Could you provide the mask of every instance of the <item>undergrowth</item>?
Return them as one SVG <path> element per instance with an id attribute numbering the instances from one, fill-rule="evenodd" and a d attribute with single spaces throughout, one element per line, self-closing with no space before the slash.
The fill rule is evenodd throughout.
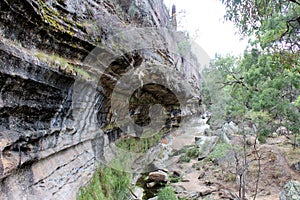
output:
<path id="1" fill-rule="evenodd" d="M 162 188 L 158 193 L 158 200 L 178 200 L 178 199 L 174 191 L 171 187 L 164 187 L 166 188 Z"/>
<path id="2" fill-rule="evenodd" d="M 133 138 L 135 137 L 129 138 L 124 138 L 118 141 L 117 140 L 116 146 L 119 148 L 124 149 L 122 150 L 138 153 L 144 153 L 151 147 L 160 142 L 163 136 L 163 132 L 160 132 L 150 137 L 144 138 Z"/>
<path id="3" fill-rule="evenodd" d="M 89 184 L 85 187 L 81 188 L 77 196 L 77 200 L 119 200 L 128 199 L 130 192 L 129 187 L 130 183 L 130 179 L 129 174 L 126 173 L 121 171 L 115 170 L 111 168 L 99 168 L 95 174 L 93 176 Z"/>

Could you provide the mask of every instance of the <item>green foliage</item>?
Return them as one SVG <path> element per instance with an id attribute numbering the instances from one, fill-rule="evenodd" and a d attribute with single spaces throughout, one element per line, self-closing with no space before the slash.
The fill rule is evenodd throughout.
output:
<path id="1" fill-rule="evenodd" d="M 123 138 L 117 141 L 116 144 L 117 147 L 123 149 L 123 150 L 138 153 L 144 153 L 151 147 L 160 142 L 163 136 L 163 132 L 158 132 L 158 133 L 146 138 L 137 138 L 131 137 L 127 138 Z"/>
<path id="2" fill-rule="evenodd" d="M 225 91 L 229 91 L 230 97 L 226 100 L 227 116 L 233 118 L 238 119 L 245 118 L 248 112 L 264 113 L 270 119 L 266 120 L 262 118 L 258 119 L 250 119 L 254 122 L 259 124 L 260 133 L 259 137 L 261 141 L 264 141 L 266 136 L 272 126 L 284 125 L 295 134 L 299 134 L 300 118 L 299 109 L 300 111 L 300 87 L 299 42 L 299 34 L 300 26 L 299 22 L 300 10 L 300 5 L 298 1 L 261 0 L 237 1 L 232 1 L 220 0 L 226 6 L 226 19 L 232 21 L 240 30 L 241 34 L 252 36 L 249 45 L 250 45 L 233 72 L 227 71 L 223 77 L 222 81 L 226 84 Z M 220 57 L 213 63 L 218 66 L 223 66 L 219 63 Z M 225 59 L 229 58 L 221 58 L 221 62 Z"/>
<path id="3" fill-rule="evenodd" d="M 124 172 L 116 170 L 109 168 L 104 168 L 106 169 L 98 168 L 100 169 L 96 172 L 88 185 L 80 189 L 79 193 L 77 197 L 78 200 L 114 200 L 125 199 L 129 197 L 130 191 L 129 189 L 130 179 L 129 175 Z"/>
<path id="4" fill-rule="evenodd" d="M 277 52 L 272 52 L 264 51 L 253 46 L 251 51 L 245 52 L 244 56 L 240 59 L 236 59 L 235 64 L 230 68 L 227 66 L 224 71 L 224 64 L 232 59 L 232 57 L 225 58 L 217 57 L 212 64 L 211 68 L 207 70 L 209 76 L 211 80 L 215 80 L 215 84 L 211 81 L 210 84 L 215 85 L 209 88 L 204 84 L 204 88 L 210 92 L 210 96 L 207 100 L 217 111 L 212 114 L 222 119 L 227 118 L 227 120 L 240 121 L 247 119 L 258 125 L 259 132 L 266 131 L 274 131 L 271 127 L 276 127 L 280 125 L 284 125 L 295 134 L 299 134 L 300 118 L 299 110 L 300 80 L 300 73 L 299 59 L 294 52 L 285 51 Z M 265 133 L 260 136 L 261 141 L 264 141 L 267 135 Z M 225 113 L 220 114 L 220 110 L 225 110 Z M 211 100 L 214 98 L 218 100 L 215 101 Z"/>
<path id="5" fill-rule="evenodd" d="M 158 195 L 158 200 L 178 200 L 178 199 L 174 191 L 171 187 L 165 187 L 159 191 L 157 197 Z"/>
<path id="6" fill-rule="evenodd" d="M 258 141 L 263 144 L 266 143 L 267 138 L 269 135 L 271 131 L 271 130 L 267 128 L 263 128 L 259 130 Z"/>
<path id="7" fill-rule="evenodd" d="M 218 143 L 215 147 L 214 149 L 208 157 L 208 159 L 212 160 L 217 159 L 219 159 L 225 157 L 228 152 L 233 149 L 233 146 L 229 144 L 223 143 Z"/>
<path id="8" fill-rule="evenodd" d="M 212 114 L 211 121 L 210 119 L 211 124 L 217 125 L 223 123 L 226 119 L 226 111 L 230 105 L 226 103 L 229 101 L 230 96 L 230 92 L 227 87 L 224 87 L 224 83 L 229 76 L 231 72 L 235 71 L 235 67 L 238 63 L 238 59 L 232 56 L 228 56 L 224 58 L 219 56 L 217 56 L 215 60 L 211 63 L 209 67 L 204 69 L 202 73 L 202 94 L 203 102 L 208 108 Z"/>
<path id="9" fill-rule="evenodd" d="M 300 6 L 299 2 L 289 0 L 285 1 L 277 0 L 253 0 L 245 1 L 237 0 L 233 1 L 221 0 L 221 2 L 225 5 L 226 9 L 226 13 L 225 18 L 233 22 L 239 29 L 242 34 L 247 35 L 251 35 L 255 34 L 262 48 L 271 47 L 277 48 L 281 45 L 285 46 L 289 48 L 294 48 L 292 45 L 298 44 L 299 38 L 299 26 Z"/>
<path id="10" fill-rule="evenodd" d="M 77 74 L 79 74 L 88 79 L 91 78 L 91 75 L 86 71 L 78 67 L 74 67 L 74 71 L 75 70 Z"/>
<path id="11" fill-rule="evenodd" d="M 186 163 L 190 162 L 191 158 L 185 154 L 181 156 L 180 156 L 178 161 L 181 163 L 184 162 L 188 162 Z"/>
<path id="12" fill-rule="evenodd" d="M 129 7 L 128 12 L 129 16 L 133 17 L 136 13 L 137 11 L 137 9 L 135 5 L 133 4 Z"/>
<path id="13" fill-rule="evenodd" d="M 46 63 L 52 67 L 61 69 L 62 70 L 68 73 L 72 73 L 75 71 L 76 73 L 81 75 L 86 78 L 91 78 L 90 74 L 86 71 L 77 66 L 75 66 L 72 64 L 66 59 L 56 54 L 52 54 L 52 55 L 41 52 L 38 52 L 34 55 L 42 61 Z"/>
<path id="14" fill-rule="evenodd" d="M 299 109 L 300 107 L 300 96 L 299 94 L 294 103 L 297 108 Z"/>
<path id="15" fill-rule="evenodd" d="M 195 159 L 196 158 L 200 155 L 200 150 L 196 147 L 189 148 L 183 147 L 181 150 L 182 153 L 183 151 L 183 155 L 180 156 L 179 161 L 180 162 L 190 162 L 191 158 Z"/>
<path id="16" fill-rule="evenodd" d="M 198 148 L 197 147 L 193 147 L 193 148 L 187 150 L 186 155 L 191 158 L 197 158 L 199 156 L 200 152 Z"/>
<path id="17" fill-rule="evenodd" d="M 184 39 L 178 43 L 178 51 L 180 55 L 186 56 L 191 50 L 191 46 L 190 41 L 186 38 Z"/>

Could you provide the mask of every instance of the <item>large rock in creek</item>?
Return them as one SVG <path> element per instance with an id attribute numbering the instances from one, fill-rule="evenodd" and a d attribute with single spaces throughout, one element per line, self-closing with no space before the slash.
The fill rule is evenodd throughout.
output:
<path id="1" fill-rule="evenodd" d="M 238 133 L 239 132 L 239 128 L 238 127 L 235 123 L 231 121 L 231 122 L 224 124 L 222 127 L 223 132 L 230 138 L 231 136 Z"/>
<path id="2" fill-rule="evenodd" d="M 168 174 L 166 172 L 159 170 L 158 171 L 152 172 L 149 173 L 149 179 L 156 182 L 167 182 L 168 180 Z"/>
<path id="3" fill-rule="evenodd" d="M 208 156 L 212 151 L 218 142 L 219 141 L 219 137 L 217 136 L 196 136 L 195 139 L 195 143 L 198 148 L 199 148 L 201 155 L 199 155 L 199 158 L 203 158 Z"/>

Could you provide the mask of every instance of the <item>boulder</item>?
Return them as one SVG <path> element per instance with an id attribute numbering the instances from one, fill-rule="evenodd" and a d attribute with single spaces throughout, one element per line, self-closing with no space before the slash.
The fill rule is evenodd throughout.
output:
<path id="1" fill-rule="evenodd" d="M 140 187 L 136 186 L 135 186 L 133 190 L 133 193 L 135 197 L 135 200 L 142 200 L 143 198 L 144 193 L 144 189 Z"/>
<path id="2" fill-rule="evenodd" d="M 238 127 L 235 123 L 231 121 L 232 122 L 226 123 L 222 126 L 223 133 L 224 132 L 230 139 L 231 135 L 237 134 L 239 131 Z"/>
<path id="3" fill-rule="evenodd" d="M 230 143 L 230 139 L 228 138 L 226 133 L 225 132 L 221 132 L 220 136 L 220 140 L 221 139 L 223 143 L 229 144 Z"/>
<path id="4" fill-rule="evenodd" d="M 259 145 L 259 142 L 257 138 L 255 137 L 257 136 L 248 136 L 246 140 L 246 144 L 249 146 L 255 145 L 253 144 Z"/>
<path id="5" fill-rule="evenodd" d="M 278 136 L 278 133 L 277 132 L 273 132 L 270 136 L 270 137 L 275 138 L 279 137 Z"/>
<path id="6" fill-rule="evenodd" d="M 297 162 L 293 164 L 293 168 L 297 171 L 300 172 L 300 161 L 298 162 Z"/>
<path id="7" fill-rule="evenodd" d="M 166 172 L 159 170 L 160 171 L 150 172 L 149 175 L 149 179 L 156 182 L 167 182 L 168 180 L 168 174 Z"/>
<path id="8" fill-rule="evenodd" d="M 153 188 L 156 184 L 156 182 L 151 182 L 146 184 L 147 188 Z"/>
<path id="9" fill-rule="evenodd" d="M 219 137 L 217 136 L 196 136 L 195 138 L 195 142 L 196 146 L 200 149 L 201 155 L 198 157 L 205 157 L 209 155 L 209 154 L 213 149 L 216 145 L 219 139 Z"/>
<path id="10" fill-rule="evenodd" d="M 276 133 L 279 135 L 288 135 L 289 133 L 288 129 L 286 127 L 282 126 L 278 127 L 280 128 L 277 128 Z"/>
<path id="11" fill-rule="evenodd" d="M 299 200 L 300 198 L 300 183 L 297 181 L 290 181 L 287 183 L 286 184 L 283 189 L 280 193 L 280 200 Z"/>

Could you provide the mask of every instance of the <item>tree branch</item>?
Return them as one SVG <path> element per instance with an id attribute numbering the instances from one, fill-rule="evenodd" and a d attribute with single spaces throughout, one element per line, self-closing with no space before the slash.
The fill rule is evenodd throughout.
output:
<path id="1" fill-rule="evenodd" d="M 288 0 L 288 1 L 298 4 L 296 5 L 300 5 L 300 2 L 299 2 L 295 0 Z"/>

